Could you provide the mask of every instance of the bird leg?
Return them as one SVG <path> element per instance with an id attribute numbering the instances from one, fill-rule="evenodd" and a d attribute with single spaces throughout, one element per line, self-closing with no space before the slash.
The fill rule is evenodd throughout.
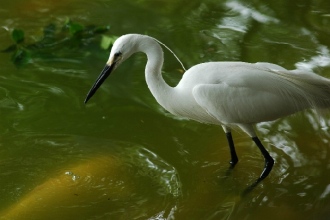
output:
<path id="1" fill-rule="evenodd" d="M 238 158 L 236 152 L 233 140 L 231 132 L 226 132 L 226 135 L 230 150 L 231 157 L 231 161 L 229 162 L 230 164 L 230 168 L 234 168 L 234 167 L 237 163 L 238 162 Z"/>
<path id="2" fill-rule="evenodd" d="M 271 171 L 274 164 L 274 160 L 270 155 L 266 149 L 264 147 L 261 142 L 258 138 L 259 137 L 252 137 L 252 139 L 258 147 L 262 154 L 263 154 L 265 161 L 265 166 L 263 171 L 257 181 L 258 183 L 262 180 L 267 177 L 270 172 Z"/>
<path id="3" fill-rule="evenodd" d="M 258 147 L 262 154 L 263 154 L 265 161 L 265 165 L 263 170 L 260 176 L 254 183 L 244 190 L 243 194 L 242 194 L 243 196 L 247 194 L 251 191 L 264 179 L 268 176 L 271 171 L 274 164 L 274 160 L 270 155 L 267 150 L 266 150 L 257 136 L 253 137 L 252 138 L 252 139 Z"/>

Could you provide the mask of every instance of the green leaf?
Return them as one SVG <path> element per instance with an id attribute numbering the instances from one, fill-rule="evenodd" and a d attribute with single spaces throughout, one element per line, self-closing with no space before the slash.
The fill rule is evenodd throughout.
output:
<path id="1" fill-rule="evenodd" d="M 113 44 L 118 37 L 116 36 L 109 36 L 103 35 L 101 40 L 100 47 L 105 50 L 108 50 Z"/>
<path id="2" fill-rule="evenodd" d="M 70 32 L 73 36 L 74 35 L 84 30 L 84 26 L 80 24 L 76 23 L 72 23 L 70 27 Z"/>
<path id="3" fill-rule="evenodd" d="M 21 48 L 20 48 L 15 51 L 11 58 L 13 63 L 14 63 L 16 67 L 20 67 L 26 64 L 31 62 L 32 56 L 31 58 L 31 54 L 28 50 Z"/>
<path id="4" fill-rule="evenodd" d="M 12 32 L 12 39 L 18 44 L 22 43 L 24 40 L 24 31 L 23 31 L 19 29 L 14 29 Z"/>
<path id="5" fill-rule="evenodd" d="M 36 42 L 31 44 L 26 47 L 28 49 L 34 50 L 43 49 L 54 46 L 57 42 L 56 41 L 56 25 L 54 24 L 50 24 L 46 26 L 45 26 L 43 31 L 43 35 L 44 34 L 42 39 Z"/>
<path id="6" fill-rule="evenodd" d="M 101 34 L 107 32 L 110 28 L 110 26 L 98 26 L 100 27 L 96 27 L 93 32 L 96 34 Z"/>
<path id="7" fill-rule="evenodd" d="M 73 22 L 70 20 L 68 20 L 66 24 L 65 24 L 63 28 L 68 30 L 70 34 L 71 35 L 73 36 L 83 31 L 85 28 L 84 26 L 78 23 Z"/>
<path id="8" fill-rule="evenodd" d="M 46 26 L 43 31 L 44 35 L 44 38 L 49 38 L 53 39 L 55 36 L 56 29 L 56 25 L 54 24 L 50 24 Z"/>
<path id="9" fill-rule="evenodd" d="M 112 46 L 117 37 L 115 36 L 103 36 L 101 35 L 109 30 L 110 26 L 83 25 L 77 22 L 74 22 L 68 18 L 60 30 L 58 30 L 55 24 L 49 24 L 43 28 L 43 37 L 39 40 L 30 44 L 23 44 L 25 37 L 24 31 L 19 29 L 14 29 L 11 33 L 12 38 L 16 43 L 3 50 L 0 49 L 0 52 L 10 52 L 12 61 L 16 67 L 22 67 L 27 64 L 32 62 L 38 62 L 44 60 L 56 59 L 58 57 L 62 57 L 68 54 L 72 54 L 72 50 L 77 50 L 78 48 L 80 52 L 84 52 L 84 46 L 88 52 L 83 53 L 87 56 L 91 54 L 90 50 L 100 50 L 100 48 L 107 50 Z M 95 36 L 100 35 L 102 36 L 101 43 L 100 38 Z"/>

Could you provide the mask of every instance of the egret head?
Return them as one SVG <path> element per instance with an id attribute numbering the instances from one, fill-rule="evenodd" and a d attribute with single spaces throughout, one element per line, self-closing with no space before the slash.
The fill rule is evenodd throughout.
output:
<path id="1" fill-rule="evenodd" d="M 85 98 L 85 103 L 87 103 L 90 98 L 94 95 L 97 90 L 111 73 L 114 70 L 124 61 L 137 51 L 136 41 L 139 36 L 140 35 L 131 34 L 127 34 L 129 35 L 124 35 L 117 39 L 114 44 L 111 50 L 109 58 L 104 68 L 87 95 L 86 100 Z"/>

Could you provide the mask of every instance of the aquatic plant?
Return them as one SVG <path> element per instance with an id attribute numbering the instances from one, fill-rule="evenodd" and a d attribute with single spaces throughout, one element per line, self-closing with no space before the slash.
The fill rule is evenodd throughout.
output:
<path id="1" fill-rule="evenodd" d="M 90 25 L 86 26 L 77 22 L 67 19 L 64 23 L 62 27 L 58 28 L 55 24 L 51 23 L 43 28 L 43 35 L 37 41 L 30 43 L 26 43 L 26 39 L 25 32 L 20 29 L 13 29 L 11 33 L 11 37 L 14 43 L 0 52 L 12 53 L 11 60 L 16 67 L 20 68 L 27 64 L 42 60 L 56 59 L 63 58 L 63 53 L 73 52 L 77 50 L 83 49 L 87 50 L 88 46 L 97 44 L 99 49 L 108 50 L 116 39 L 116 36 L 108 36 L 104 35 L 110 28 L 110 26 L 102 26 Z M 97 38 L 96 35 L 102 35 L 102 38 Z M 90 54 L 89 52 L 84 54 Z"/>

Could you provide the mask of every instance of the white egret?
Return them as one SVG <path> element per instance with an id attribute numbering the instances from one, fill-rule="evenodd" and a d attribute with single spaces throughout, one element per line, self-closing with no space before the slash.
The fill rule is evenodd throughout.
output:
<path id="1" fill-rule="evenodd" d="M 111 50 L 109 59 L 100 75 L 86 97 L 85 104 L 89 100 L 114 69 L 133 54 L 137 52 L 142 52 L 146 54 L 148 59 L 145 70 L 146 82 L 152 94 L 160 105 L 172 114 L 195 120 L 203 123 L 221 125 L 226 134 L 231 154 L 230 162 L 232 169 L 238 161 L 230 129 L 235 126 L 240 128 L 250 136 L 260 150 L 265 160 L 265 166 L 259 178 L 250 186 L 253 188 L 270 173 L 274 163 L 273 159 L 257 137 L 253 125 L 260 122 L 269 121 L 309 108 L 320 109 L 330 108 L 330 80 L 312 73 L 302 72 L 295 70 L 288 70 L 275 64 L 267 63 L 221 62 L 209 62 L 196 65 L 187 70 L 176 87 L 170 87 L 163 79 L 161 72 L 164 59 L 163 52 L 158 40 L 148 36 L 136 34 L 130 34 L 119 37 L 115 42 Z"/>

